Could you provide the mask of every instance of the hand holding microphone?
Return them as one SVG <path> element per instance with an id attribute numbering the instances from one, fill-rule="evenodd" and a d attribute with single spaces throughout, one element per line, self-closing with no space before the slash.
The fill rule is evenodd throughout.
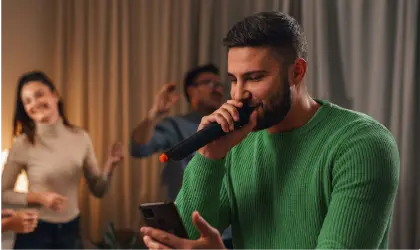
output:
<path id="1" fill-rule="evenodd" d="M 193 135 L 167 151 L 160 156 L 160 161 L 165 162 L 170 159 L 173 160 L 181 160 L 196 151 L 205 157 L 211 159 L 216 159 L 223 158 L 231 148 L 237 144 L 245 138 L 249 132 L 253 130 L 256 124 L 257 116 L 256 107 L 251 106 L 248 98 L 247 100 L 241 101 L 229 100 L 218 109 L 210 115 L 203 117 L 200 124 L 197 132 Z"/>
<path id="2" fill-rule="evenodd" d="M 233 100 L 229 100 L 209 116 L 203 117 L 198 129 L 198 131 L 215 122 L 221 126 L 226 135 L 209 143 L 198 150 L 201 155 L 207 158 L 215 160 L 225 157 L 229 150 L 243 140 L 254 128 L 256 124 L 257 113 L 255 109 L 251 111 L 249 118 L 249 122 L 241 127 L 235 128 L 234 123 L 240 121 L 240 117 L 238 109 L 242 108 L 244 104 L 243 102 Z"/>

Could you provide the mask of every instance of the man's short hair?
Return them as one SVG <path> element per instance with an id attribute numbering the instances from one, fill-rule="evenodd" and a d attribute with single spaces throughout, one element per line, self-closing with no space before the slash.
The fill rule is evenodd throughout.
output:
<path id="1" fill-rule="evenodd" d="M 214 65 L 210 63 L 209 64 L 203 65 L 193 68 L 189 71 L 186 74 L 184 80 L 184 93 L 186 98 L 190 103 L 190 97 L 187 90 L 188 88 L 189 87 L 195 84 L 195 81 L 196 77 L 203 73 L 213 73 L 217 75 L 219 75 L 219 69 Z"/>
<path id="2" fill-rule="evenodd" d="M 300 57 L 306 59 L 307 55 L 307 42 L 302 28 L 296 20 L 290 16 L 284 13 L 276 11 L 272 11 L 270 12 L 262 12 L 249 16 L 235 24 L 229 31 L 223 41 L 224 44 L 228 49 L 236 47 L 257 47 L 268 46 L 273 48 L 286 60 L 286 64 L 294 63 L 295 60 Z"/>

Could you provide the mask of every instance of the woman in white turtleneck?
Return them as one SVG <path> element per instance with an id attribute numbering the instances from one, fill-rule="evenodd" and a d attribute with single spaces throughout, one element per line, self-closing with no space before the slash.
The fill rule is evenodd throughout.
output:
<path id="1" fill-rule="evenodd" d="M 40 204 L 38 225 L 34 232 L 25 234 L 16 234 L 15 249 L 36 249 L 40 248 L 49 249 L 53 248 L 64 249 L 76 248 L 79 237 L 78 185 L 83 174 L 86 179 L 90 190 L 95 197 L 102 197 L 108 188 L 112 171 L 123 158 L 122 148 L 120 144 L 112 145 L 108 158 L 102 170 L 100 170 L 89 135 L 82 129 L 70 124 L 64 114 L 63 105 L 52 82 L 43 72 L 28 72 L 20 78 L 17 90 L 17 98 L 14 122 L 14 134 L 16 138 L 11 149 L 2 174 L 2 203 L 27 205 L 34 204 Z M 20 193 L 13 190 L 17 178 L 22 170 L 27 173 L 29 188 L 28 193 Z"/>

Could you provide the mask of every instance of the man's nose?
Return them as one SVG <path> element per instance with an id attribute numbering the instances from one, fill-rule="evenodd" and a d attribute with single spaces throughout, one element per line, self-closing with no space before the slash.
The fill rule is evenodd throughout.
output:
<path id="1" fill-rule="evenodd" d="M 234 86 L 232 86 L 232 99 L 239 101 L 250 98 L 251 97 L 251 93 L 245 88 L 244 84 L 238 81 L 236 85 Z"/>

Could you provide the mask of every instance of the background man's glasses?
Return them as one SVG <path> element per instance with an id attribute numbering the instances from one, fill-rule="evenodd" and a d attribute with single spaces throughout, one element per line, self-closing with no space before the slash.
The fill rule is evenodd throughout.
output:
<path id="1" fill-rule="evenodd" d="M 216 82 L 211 80 L 202 80 L 197 82 L 193 84 L 197 86 L 201 85 L 205 85 L 208 86 L 212 88 L 221 88 L 225 89 L 226 85 L 220 82 Z"/>

